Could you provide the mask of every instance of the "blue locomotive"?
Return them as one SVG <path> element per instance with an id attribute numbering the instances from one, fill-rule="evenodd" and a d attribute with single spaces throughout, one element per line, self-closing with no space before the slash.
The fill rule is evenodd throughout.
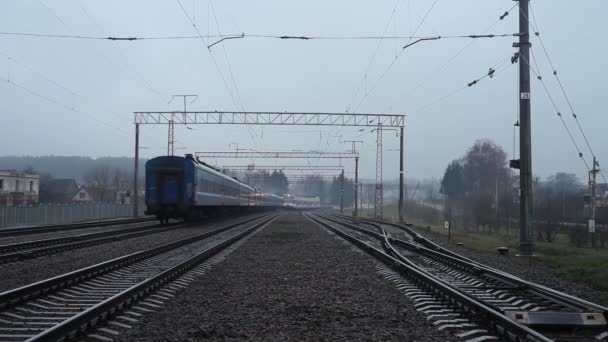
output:
<path id="1" fill-rule="evenodd" d="M 173 156 L 163 156 L 154 158 L 148 161 L 145 166 L 145 190 L 146 214 L 155 215 L 162 222 L 167 222 L 170 218 L 181 219 L 191 219 L 203 217 L 216 216 L 246 211 L 270 209 L 284 206 L 284 199 L 275 195 L 263 193 L 250 186 L 224 174 L 209 166 L 196 160 L 190 154 L 185 157 Z"/>

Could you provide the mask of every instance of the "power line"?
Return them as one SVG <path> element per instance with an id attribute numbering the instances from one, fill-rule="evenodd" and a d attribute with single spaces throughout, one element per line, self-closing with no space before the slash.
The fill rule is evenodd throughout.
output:
<path id="1" fill-rule="evenodd" d="M 12 62 L 21 66 L 27 70 L 35 74 L 49 83 L 69 93 L 74 96 L 79 96 L 79 94 L 65 86 L 51 79 L 45 75 L 31 67 L 23 63 L 19 63 L 15 58 L 5 53 L 0 51 L 0 54 L 4 55 L 8 60 Z"/>
<path id="2" fill-rule="evenodd" d="M 142 77 L 136 70 L 128 65 L 128 63 L 126 63 L 120 67 L 127 72 L 133 72 L 136 77 L 139 77 L 139 80 L 143 83 L 147 90 L 154 93 L 158 95 L 163 95 L 151 86 L 149 82 Z M 40 0 L 38 2 L 64 27 L 67 31 L 73 34 L 74 30 L 54 11 L 52 7 L 49 6 L 45 3 Z M 100 55 L 104 57 L 109 64 L 113 65 L 117 64 L 112 61 L 112 60 L 104 51 L 100 51 Z M 81 8 L 85 14 L 93 21 L 86 11 L 81 4 Z M 35 34 L 41 37 L 45 34 Z M 69 35 L 64 35 L 65 37 L 69 37 Z M 87 37 L 86 35 L 82 37 Z"/>
<path id="3" fill-rule="evenodd" d="M 532 71 L 536 76 L 536 77 L 541 83 L 552 105 L 555 110 L 557 115 L 562 123 L 579 156 L 582 160 L 588 170 L 590 170 L 589 166 L 586 160 L 568 126 L 563 118 L 561 113 L 554 99 L 545 83 L 541 74 L 540 75 L 540 70 L 535 70 L 527 60 L 526 62 L 530 67 Z M 535 60 L 535 56 L 533 53 L 531 57 Z M 534 61 L 535 65 L 539 65 Z"/>
<path id="4" fill-rule="evenodd" d="M 365 95 L 357 105 L 354 110 L 355 113 L 358 109 L 373 91 L 388 72 L 397 61 L 406 49 L 401 49 L 400 53 L 394 58 L 384 71 L 378 78 L 369 91 Z M 412 36 L 415 36 L 420 28 L 435 6 L 439 0 L 434 0 L 434 1 L 421 20 L 417 26 Z M 408 38 L 407 44 L 409 44 L 414 37 Z"/>
<path id="5" fill-rule="evenodd" d="M 481 81 L 486 78 L 493 78 L 496 74 L 501 72 L 505 70 L 510 67 L 514 63 L 506 64 L 511 58 L 510 56 L 499 61 L 492 66 L 486 74 L 469 82 L 465 85 L 452 91 L 428 104 L 422 106 L 413 111 L 415 113 L 419 113 L 438 103 L 439 103 L 475 85 Z"/>
<path id="6" fill-rule="evenodd" d="M 415 86 L 411 90 L 407 91 L 406 97 L 413 94 L 425 84 L 430 79 L 439 72 L 444 70 L 459 56 L 476 41 L 476 39 L 472 39 L 461 48 L 442 65 L 431 72 L 426 78 L 422 80 Z M 506 11 L 492 24 L 482 31 L 482 35 L 489 34 L 487 33 L 495 27 L 495 26 L 506 18 L 518 4 L 514 4 L 510 9 Z"/>
<path id="7" fill-rule="evenodd" d="M 553 75 L 556 79 L 560 89 L 571 111 L 573 117 L 576 122 L 579 129 L 591 154 L 591 155 L 595 157 L 595 153 L 593 151 L 581 125 L 579 121 L 578 116 L 575 112 L 569 97 L 566 92 L 562 82 L 552 61 L 549 55 L 545 45 L 540 35 L 537 22 L 531 5 L 530 7 L 531 15 L 534 23 L 533 27 L 535 34 L 539 41 L 549 64 L 552 70 Z"/>
<path id="8" fill-rule="evenodd" d="M 238 110 L 239 107 L 242 111 L 246 111 L 245 110 L 242 104 L 237 100 L 221 70 L 218 63 L 210 49 L 208 43 L 200 32 L 198 28 L 183 6 L 180 0 L 176 0 L 180 7 L 184 15 L 188 20 L 196 32 L 200 41 L 202 42 L 206 50 L 209 54 L 215 66 L 217 71 L 221 78 L 225 88 L 229 94 L 231 98 L 233 103 Z M 251 131 L 251 129 L 248 125 L 248 132 L 252 140 L 256 141 Z"/>
<path id="9" fill-rule="evenodd" d="M 98 119 L 93 115 L 89 113 L 82 111 L 70 106 L 63 103 L 57 100 L 39 93 L 33 90 L 6 78 L 0 76 L 0 80 L 4 81 L 13 86 L 21 89 L 35 96 L 74 112 L 85 115 L 89 117 L 98 123 L 106 126 L 116 130 L 128 136 L 131 136 L 131 133 L 125 131 L 120 128 L 106 122 Z"/>
<path id="10" fill-rule="evenodd" d="M 200 40 L 203 44 L 206 50 L 209 54 L 223 82 L 225 87 L 233 101 L 235 107 L 240 108 L 244 110 L 243 106 L 238 104 L 238 102 L 235 97 L 228 84 L 214 56 L 208 47 L 208 43 L 202 35 L 190 16 L 189 16 L 187 12 L 183 6 L 180 0 L 176 0 L 180 7 L 184 15 L 188 20 L 196 32 Z"/>
<path id="11" fill-rule="evenodd" d="M 363 77 L 360 82 L 351 101 L 348 106 L 346 111 L 349 112 L 351 104 L 357 97 L 361 88 L 367 77 L 367 75 L 373 63 L 381 45 L 383 39 L 379 39 L 379 40 L 369 62 L 364 70 Z M 398 5 L 401 0 L 396 0 L 393 9 L 389 18 L 385 26 L 382 36 L 383 38 L 387 32 L 391 22 L 396 12 Z"/>
<path id="12" fill-rule="evenodd" d="M 231 65 L 226 48 L 224 44 L 222 44 L 222 48 L 232 83 L 234 87 L 235 93 L 241 108 L 244 112 L 243 102 L 240 93 L 239 88 L 233 73 Z M 222 36 L 222 33 L 219 25 L 219 21 L 212 0 L 209 0 L 209 4 L 215 21 L 217 30 L 219 35 Z M 248 132 L 255 145 L 259 147 L 259 143 L 256 138 L 258 134 L 256 129 L 255 129 L 247 125 Z M 224 40 L 234 38 L 243 38 L 244 34 L 239 37 L 237 36 L 227 36 L 219 40 L 219 41 L 208 46 L 208 50 L 214 45 Z"/>
<path id="13" fill-rule="evenodd" d="M 14 58 L 10 56 L 3 52 L 0 52 L 0 54 L 4 55 L 9 60 L 19 65 L 25 69 L 35 74 L 49 83 L 67 92 L 72 96 L 80 98 L 81 96 L 80 94 L 75 92 L 50 78 L 40 72 L 36 70 L 32 67 L 24 64 L 25 63 L 20 63 Z M 120 115 L 106 107 L 107 111 L 121 120 L 125 119 L 124 115 Z M 100 106 L 104 106 L 101 103 Z"/>
<path id="14" fill-rule="evenodd" d="M 117 50 L 122 57 L 124 61 L 123 68 L 133 73 L 134 76 L 145 86 L 147 90 L 160 96 L 166 96 L 166 94 L 163 94 L 152 86 L 150 81 L 144 77 L 138 69 L 129 64 L 129 59 L 121 48 Z M 80 9 L 94 26 L 96 26 L 97 30 L 102 33 L 106 31 L 101 24 L 91 16 L 82 3 L 80 5 Z M 110 59 L 107 55 L 103 56 L 111 63 L 112 63 Z M 69 27 L 67 28 L 72 31 Z"/>
<path id="15" fill-rule="evenodd" d="M 242 104 L 242 99 L 235 79 L 225 46 L 226 45 L 222 45 L 223 50 L 225 58 L 228 68 L 232 82 L 234 86 L 235 91 L 240 103 Z M 219 35 L 222 35 L 217 16 L 213 5 L 213 1 L 209 1 L 212 11 L 216 24 L 217 29 Z M 230 37 L 225 37 L 228 38 Z"/>
<path id="16" fill-rule="evenodd" d="M 303 41 L 316 40 L 407 40 L 433 38 L 437 36 L 418 36 L 414 35 L 408 36 L 313 36 L 291 35 L 248 34 L 244 33 L 207 35 L 193 36 L 107 36 L 51 34 L 30 32 L 20 32 L 0 31 L 0 35 L 37 38 L 67 39 L 80 40 L 97 40 L 102 41 L 104 40 L 118 42 L 153 40 L 191 40 L 203 38 L 217 38 L 221 39 L 230 38 L 260 38 L 284 40 L 299 40 Z M 482 38 L 506 37 L 511 37 L 516 35 L 516 33 L 495 33 L 493 34 L 459 34 L 441 35 L 441 39 L 470 39 L 481 38 L 481 35 L 488 36 Z"/>

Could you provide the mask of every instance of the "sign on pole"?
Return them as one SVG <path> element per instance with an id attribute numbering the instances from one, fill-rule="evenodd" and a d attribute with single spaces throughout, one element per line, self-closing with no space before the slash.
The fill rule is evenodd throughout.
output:
<path id="1" fill-rule="evenodd" d="M 450 224 L 449 221 L 445 221 L 444 225 L 444 229 L 448 229 L 450 228 Z"/>

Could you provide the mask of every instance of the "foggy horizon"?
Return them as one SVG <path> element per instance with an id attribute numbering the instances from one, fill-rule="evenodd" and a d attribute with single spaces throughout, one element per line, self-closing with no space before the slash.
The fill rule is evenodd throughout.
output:
<path id="1" fill-rule="evenodd" d="M 512 2 L 471 1 L 465 5 L 446 2 L 389 1 L 370 5 L 364 1 L 351 2 L 287 4 L 277 1 L 212 3 L 183 1 L 185 13 L 176 2 L 81 1 L 76 4 L 48 1 L 2 2 L 2 32 L 109 37 L 152 37 L 183 36 L 195 39 L 118 41 L 34 37 L 2 34 L 0 71 L 5 118 L 10 117 L 12 128 L 4 134 L 1 155 L 68 155 L 133 157 L 133 111 L 179 111 L 183 107 L 180 98 L 168 103 L 173 94 L 199 94 L 199 100 L 187 106 L 189 110 L 305 111 L 375 113 L 406 114 L 405 169 L 407 178 L 440 178 L 450 160 L 461 158 L 477 139 L 488 138 L 502 147 L 509 158 L 513 158 L 513 125 L 517 119 L 517 67 L 509 63 L 516 37 L 497 37 L 490 39 L 444 39 L 422 42 L 401 50 L 410 39 L 388 39 L 393 36 L 445 36 L 489 33 L 510 34 L 517 32 L 517 11 L 513 11 L 501 21 L 499 17 L 514 6 Z M 542 40 L 572 102 L 588 140 L 602 165 L 606 150 L 602 133 L 607 120 L 598 109 L 606 87 L 603 77 L 603 63 L 608 54 L 603 45 L 601 17 L 608 5 L 597 0 L 581 5 L 543 1 L 532 4 Z M 375 167 L 375 133 L 354 128 L 263 126 L 193 126 L 191 130 L 176 124 L 177 155 L 199 151 L 233 151 L 237 146 L 261 151 L 298 150 L 346 151 L 352 146 L 343 140 L 366 140 L 357 147 L 361 152 L 360 177 L 373 179 Z M 534 175 L 544 177 L 563 170 L 586 178 L 587 171 L 533 71 L 532 76 L 532 138 Z M 592 158 L 553 76 L 539 41 L 534 37 L 532 44 L 539 70 L 587 162 Z M 167 127 L 141 126 L 142 159 L 166 154 Z M 398 169 L 398 140 L 391 131 L 384 133 L 384 178 L 395 179 Z M 191 18 L 202 35 L 245 34 L 245 38 L 226 40 L 210 48 L 220 72 L 189 22 Z M 264 39 L 252 35 L 329 36 L 380 36 L 386 39 Z M 493 65 L 497 72 L 470 87 L 466 84 L 485 75 Z M 563 25 L 566 16 L 585 25 Z M 250 161 L 228 160 L 223 163 L 247 165 Z"/>

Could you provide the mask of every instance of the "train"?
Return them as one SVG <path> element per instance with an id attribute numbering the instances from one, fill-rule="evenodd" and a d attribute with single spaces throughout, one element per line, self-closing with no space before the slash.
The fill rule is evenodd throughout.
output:
<path id="1" fill-rule="evenodd" d="M 188 154 L 184 157 L 178 156 L 160 156 L 147 161 L 145 167 L 145 214 L 155 216 L 163 223 L 168 223 L 169 219 L 177 219 L 190 220 L 208 217 L 221 216 L 246 212 L 274 209 L 285 206 L 285 200 L 279 196 L 262 192 L 232 177 L 227 176 L 218 170 L 196 159 L 192 155 Z"/>

